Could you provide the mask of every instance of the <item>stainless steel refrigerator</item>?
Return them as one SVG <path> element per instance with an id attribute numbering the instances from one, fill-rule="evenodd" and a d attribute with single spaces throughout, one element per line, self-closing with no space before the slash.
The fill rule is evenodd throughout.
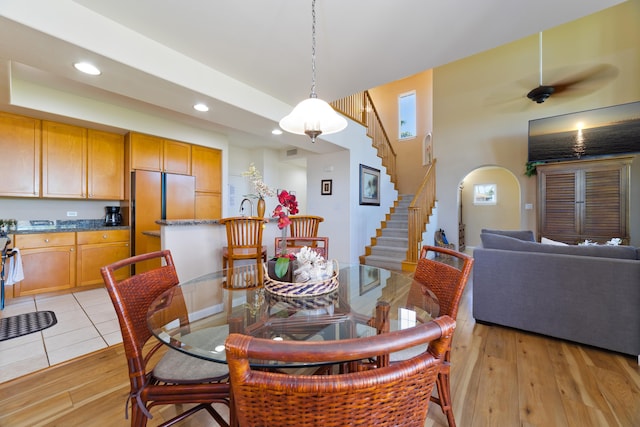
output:
<path id="1" fill-rule="evenodd" d="M 131 221 L 132 253 L 139 254 L 160 250 L 161 246 L 160 237 L 160 225 L 155 222 L 162 219 L 195 219 L 195 177 L 191 176 L 140 170 L 132 171 L 131 184 L 132 193 L 131 198 Z M 158 261 L 153 261 L 137 267 L 135 272 L 139 273 L 159 266 Z"/>

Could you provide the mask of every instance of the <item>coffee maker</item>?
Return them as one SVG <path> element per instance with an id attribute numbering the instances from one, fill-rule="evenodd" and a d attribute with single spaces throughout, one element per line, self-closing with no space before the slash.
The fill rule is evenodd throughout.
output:
<path id="1" fill-rule="evenodd" d="M 117 226 L 121 225 L 122 221 L 122 216 L 120 213 L 120 206 L 106 206 L 105 209 L 106 213 L 104 223 L 105 226 Z"/>

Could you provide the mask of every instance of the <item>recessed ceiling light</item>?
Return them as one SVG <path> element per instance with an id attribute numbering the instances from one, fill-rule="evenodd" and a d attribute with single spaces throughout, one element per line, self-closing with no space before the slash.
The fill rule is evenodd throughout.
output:
<path id="1" fill-rule="evenodd" d="M 274 129 L 273 128 L 272 133 L 274 135 L 281 135 L 283 133 L 281 129 L 276 129 L 278 128 Z"/>
<path id="2" fill-rule="evenodd" d="M 200 103 L 193 105 L 193 107 L 194 109 L 201 112 L 205 112 L 209 111 L 209 107 L 207 105 Z"/>
<path id="3" fill-rule="evenodd" d="M 78 70 L 84 73 L 92 75 L 99 75 L 102 73 L 101 72 L 98 68 L 91 64 L 86 62 L 76 62 L 78 63 L 74 63 L 74 67 Z"/>

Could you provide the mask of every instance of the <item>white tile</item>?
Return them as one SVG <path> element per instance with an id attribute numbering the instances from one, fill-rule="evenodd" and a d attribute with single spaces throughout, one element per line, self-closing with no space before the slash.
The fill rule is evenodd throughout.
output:
<path id="1" fill-rule="evenodd" d="M 30 357 L 22 359 L 6 365 L 0 369 L 0 382 L 3 382 L 49 367 L 48 360 L 46 354 L 42 353 L 42 354 L 31 355 Z"/>
<path id="2" fill-rule="evenodd" d="M 117 319 L 112 319 L 114 320 L 110 320 L 103 322 L 95 323 L 95 327 L 102 336 L 112 333 L 116 332 L 120 333 L 120 327 L 119 323 Z"/>
<path id="3" fill-rule="evenodd" d="M 57 350 L 99 337 L 101 336 L 93 326 L 89 326 L 83 328 L 77 329 L 50 337 L 45 337 L 44 339 L 46 351 L 49 353 Z"/>
<path id="4" fill-rule="evenodd" d="M 104 340 L 106 341 L 109 346 L 115 345 L 123 342 L 122 337 L 120 330 L 118 330 L 118 331 L 110 333 L 104 334 L 102 335 Z"/>
<path id="5" fill-rule="evenodd" d="M 73 294 L 79 303 L 85 308 L 90 306 L 95 305 L 107 304 L 112 306 L 111 300 L 105 288 L 99 288 L 95 289 L 77 292 Z"/>
<path id="6" fill-rule="evenodd" d="M 36 311 L 36 307 L 33 299 L 34 298 L 31 297 L 27 298 L 13 299 L 5 301 L 5 309 L 0 311 L 0 317 L 2 318 L 9 317 L 30 312 Z"/>
<path id="7" fill-rule="evenodd" d="M 50 337 L 74 330 L 92 326 L 91 322 L 84 311 L 80 309 L 79 310 L 57 313 L 56 312 L 57 324 L 49 328 L 42 331 L 44 337 L 46 338 Z"/>
<path id="8" fill-rule="evenodd" d="M 54 365 L 98 350 L 108 346 L 102 338 L 94 338 L 89 340 L 80 342 L 60 349 L 48 352 L 49 364 Z"/>
<path id="9" fill-rule="evenodd" d="M 89 318 L 94 324 L 117 319 L 117 315 L 115 310 L 112 305 L 92 305 L 94 306 L 83 307 Z"/>
<path id="10" fill-rule="evenodd" d="M 46 356 L 45 348 L 41 337 L 39 340 L 27 342 L 20 346 L 12 347 L 7 350 L 0 352 L 0 365 L 3 371 L 5 370 L 7 366 L 13 363 L 30 358 L 40 356 Z M 33 335 L 40 335 L 40 333 L 32 334 Z"/>
<path id="11" fill-rule="evenodd" d="M 20 347 L 32 342 L 42 342 L 42 333 L 40 331 L 14 338 L 8 339 L 9 340 L 0 341 L 0 352 L 5 351 L 14 347 Z"/>
<path id="12" fill-rule="evenodd" d="M 45 310 L 53 311 L 57 317 L 63 312 L 74 311 L 82 309 L 72 294 L 64 294 L 66 295 L 46 296 L 36 296 L 36 305 L 39 311 L 47 311 Z"/>

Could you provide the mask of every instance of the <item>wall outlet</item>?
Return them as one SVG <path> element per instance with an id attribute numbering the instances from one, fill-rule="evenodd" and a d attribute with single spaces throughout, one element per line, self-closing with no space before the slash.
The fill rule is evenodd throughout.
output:
<path id="1" fill-rule="evenodd" d="M 77 212 L 73 211 L 67 211 L 66 215 L 68 216 L 66 217 L 77 217 Z"/>
<path id="2" fill-rule="evenodd" d="M 525 205 L 525 209 L 528 210 L 532 210 L 533 208 L 533 204 L 531 203 L 526 203 Z"/>

